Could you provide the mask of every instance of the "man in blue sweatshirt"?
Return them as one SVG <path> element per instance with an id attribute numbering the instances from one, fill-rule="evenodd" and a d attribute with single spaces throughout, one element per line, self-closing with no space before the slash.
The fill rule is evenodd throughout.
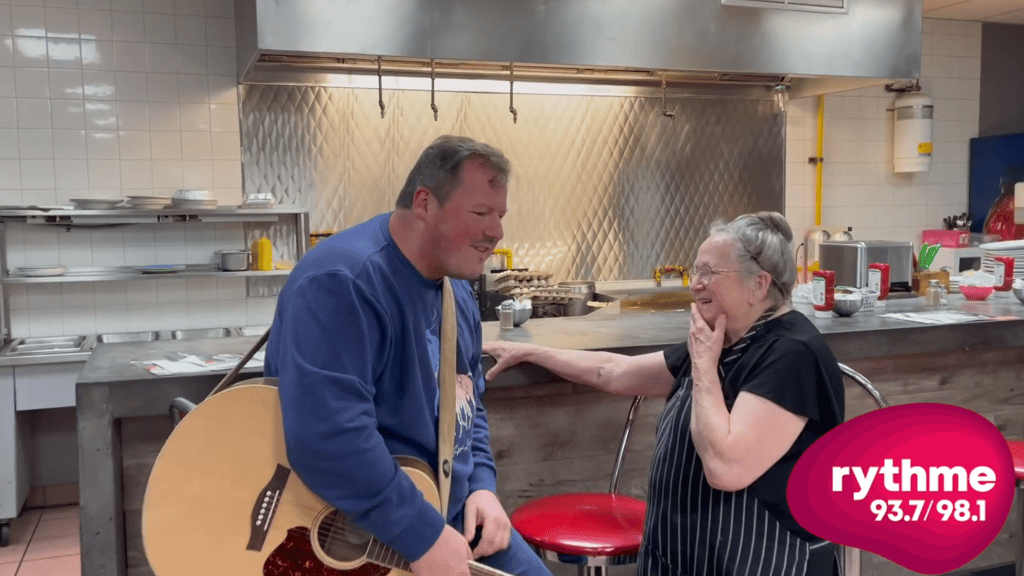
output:
<path id="1" fill-rule="evenodd" d="M 279 296 L 266 354 L 265 375 L 278 378 L 287 451 L 292 467 L 311 490 L 407 559 L 415 576 L 469 576 L 469 558 L 516 575 L 551 576 L 549 571 L 513 528 L 496 495 L 496 470 L 490 450 L 487 416 L 479 397 L 485 389 L 480 367 L 481 331 L 478 306 L 467 280 L 477 278 L 502 235 L 510 164 L 499 150 L 465 137 L 441 136 L 425 149 L 409 174 L 393 210 L 323 240 L 299 261 Z M 395 462 L 393 455 L 412 456 L 437 467 L 439 333 L 443 276 L 451 277 L 457 315 L 457 417 L 454 461 L 447 519 L 434 509 Z"/>

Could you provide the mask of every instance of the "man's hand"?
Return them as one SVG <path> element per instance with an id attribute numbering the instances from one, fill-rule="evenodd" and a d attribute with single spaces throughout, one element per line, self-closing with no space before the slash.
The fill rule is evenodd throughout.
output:
<path id="1" fill-rule="evenodd" d="M 467 540 L 452 527 L 446 525 L 437 541 L 433 545 L 420 559 L 410 564 L 413 576 L 470 576 L 468 561 L 473 557 Z"/>
<path id="2" fill-rule="evenodd" d="M 509 546 L 511 535 L 511 523 L 495 493 L 488 490 L 476 490 L 470 494 L 466 501 L 464 509 L 464 536 L 467 541 L 471 541 L 475 535 L 477 526 L 482 526 L 482 532 L 480 540 L 473 552 L 473 557 L 478 558 L 491 555 Z"/>

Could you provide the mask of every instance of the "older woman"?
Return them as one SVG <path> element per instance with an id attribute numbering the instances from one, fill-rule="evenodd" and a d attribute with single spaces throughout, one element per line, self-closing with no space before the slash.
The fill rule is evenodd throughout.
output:
<path id="1" fill-rule="evenodd" d="M 508 342 L 487 342 L 482 349 L 498 361 L 486 378 L 522 361 L 538 364 L 571 381 L 587 384 L 613 393 L 668 398 L 657 429 L 657 441 L 651 464 L 645 533 L 639 561 L 639 575 L 797 575 L 830 573 L 810 566 L 831 565 L 832 547 L 802 528 L 793 517 L 786 498 L 786 483 L 797 460 L 814 441 L 844 420 L 843 386 L 837 361 L 810 320 L 787 306 L 796 277 L 790 226 L 779 213 L 762 213 L 740 216 L 728 224 L 716 223 L 699 249 L 691 277 L 694 297 L 688 341 L 657 353 L 636 356 L 584 351 L 565 351 Z"/>

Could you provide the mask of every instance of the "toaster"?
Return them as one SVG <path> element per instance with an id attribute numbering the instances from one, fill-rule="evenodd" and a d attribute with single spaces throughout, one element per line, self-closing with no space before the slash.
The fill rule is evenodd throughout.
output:
<path id="1" fill-rule="evenodd" d="M 888 263 L 890 270 L 890 290 L 907 291 L 911 288 L 913 269 L 913 244 L 908 241 L 850 241 L 825 241 L 820 244 L 819 259 L 819 269 L 834 271 L 836 285 L 862 288 L 867 286 L 868 278 L 868 266 L 873 263 Z"/>

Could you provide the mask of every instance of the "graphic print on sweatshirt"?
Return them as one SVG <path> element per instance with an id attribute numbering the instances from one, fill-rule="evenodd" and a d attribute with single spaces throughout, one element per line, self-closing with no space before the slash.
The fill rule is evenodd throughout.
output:
<path id="1" fill-rule="evenodd" d="M 456 418 L 454 452 L 453 456 L 457 457 L 461 452 L 470 450 L 472 441 L 472 430 L 477 402 L 474 383 L 460 349 L 456 355 Z M 435 310 L 433 320 L 425 335 L 435 378 L 437 380 L 440 366 L 439 315 Z M 435 416 L 439 416 L 440 388 L 435 391 Z"/>

